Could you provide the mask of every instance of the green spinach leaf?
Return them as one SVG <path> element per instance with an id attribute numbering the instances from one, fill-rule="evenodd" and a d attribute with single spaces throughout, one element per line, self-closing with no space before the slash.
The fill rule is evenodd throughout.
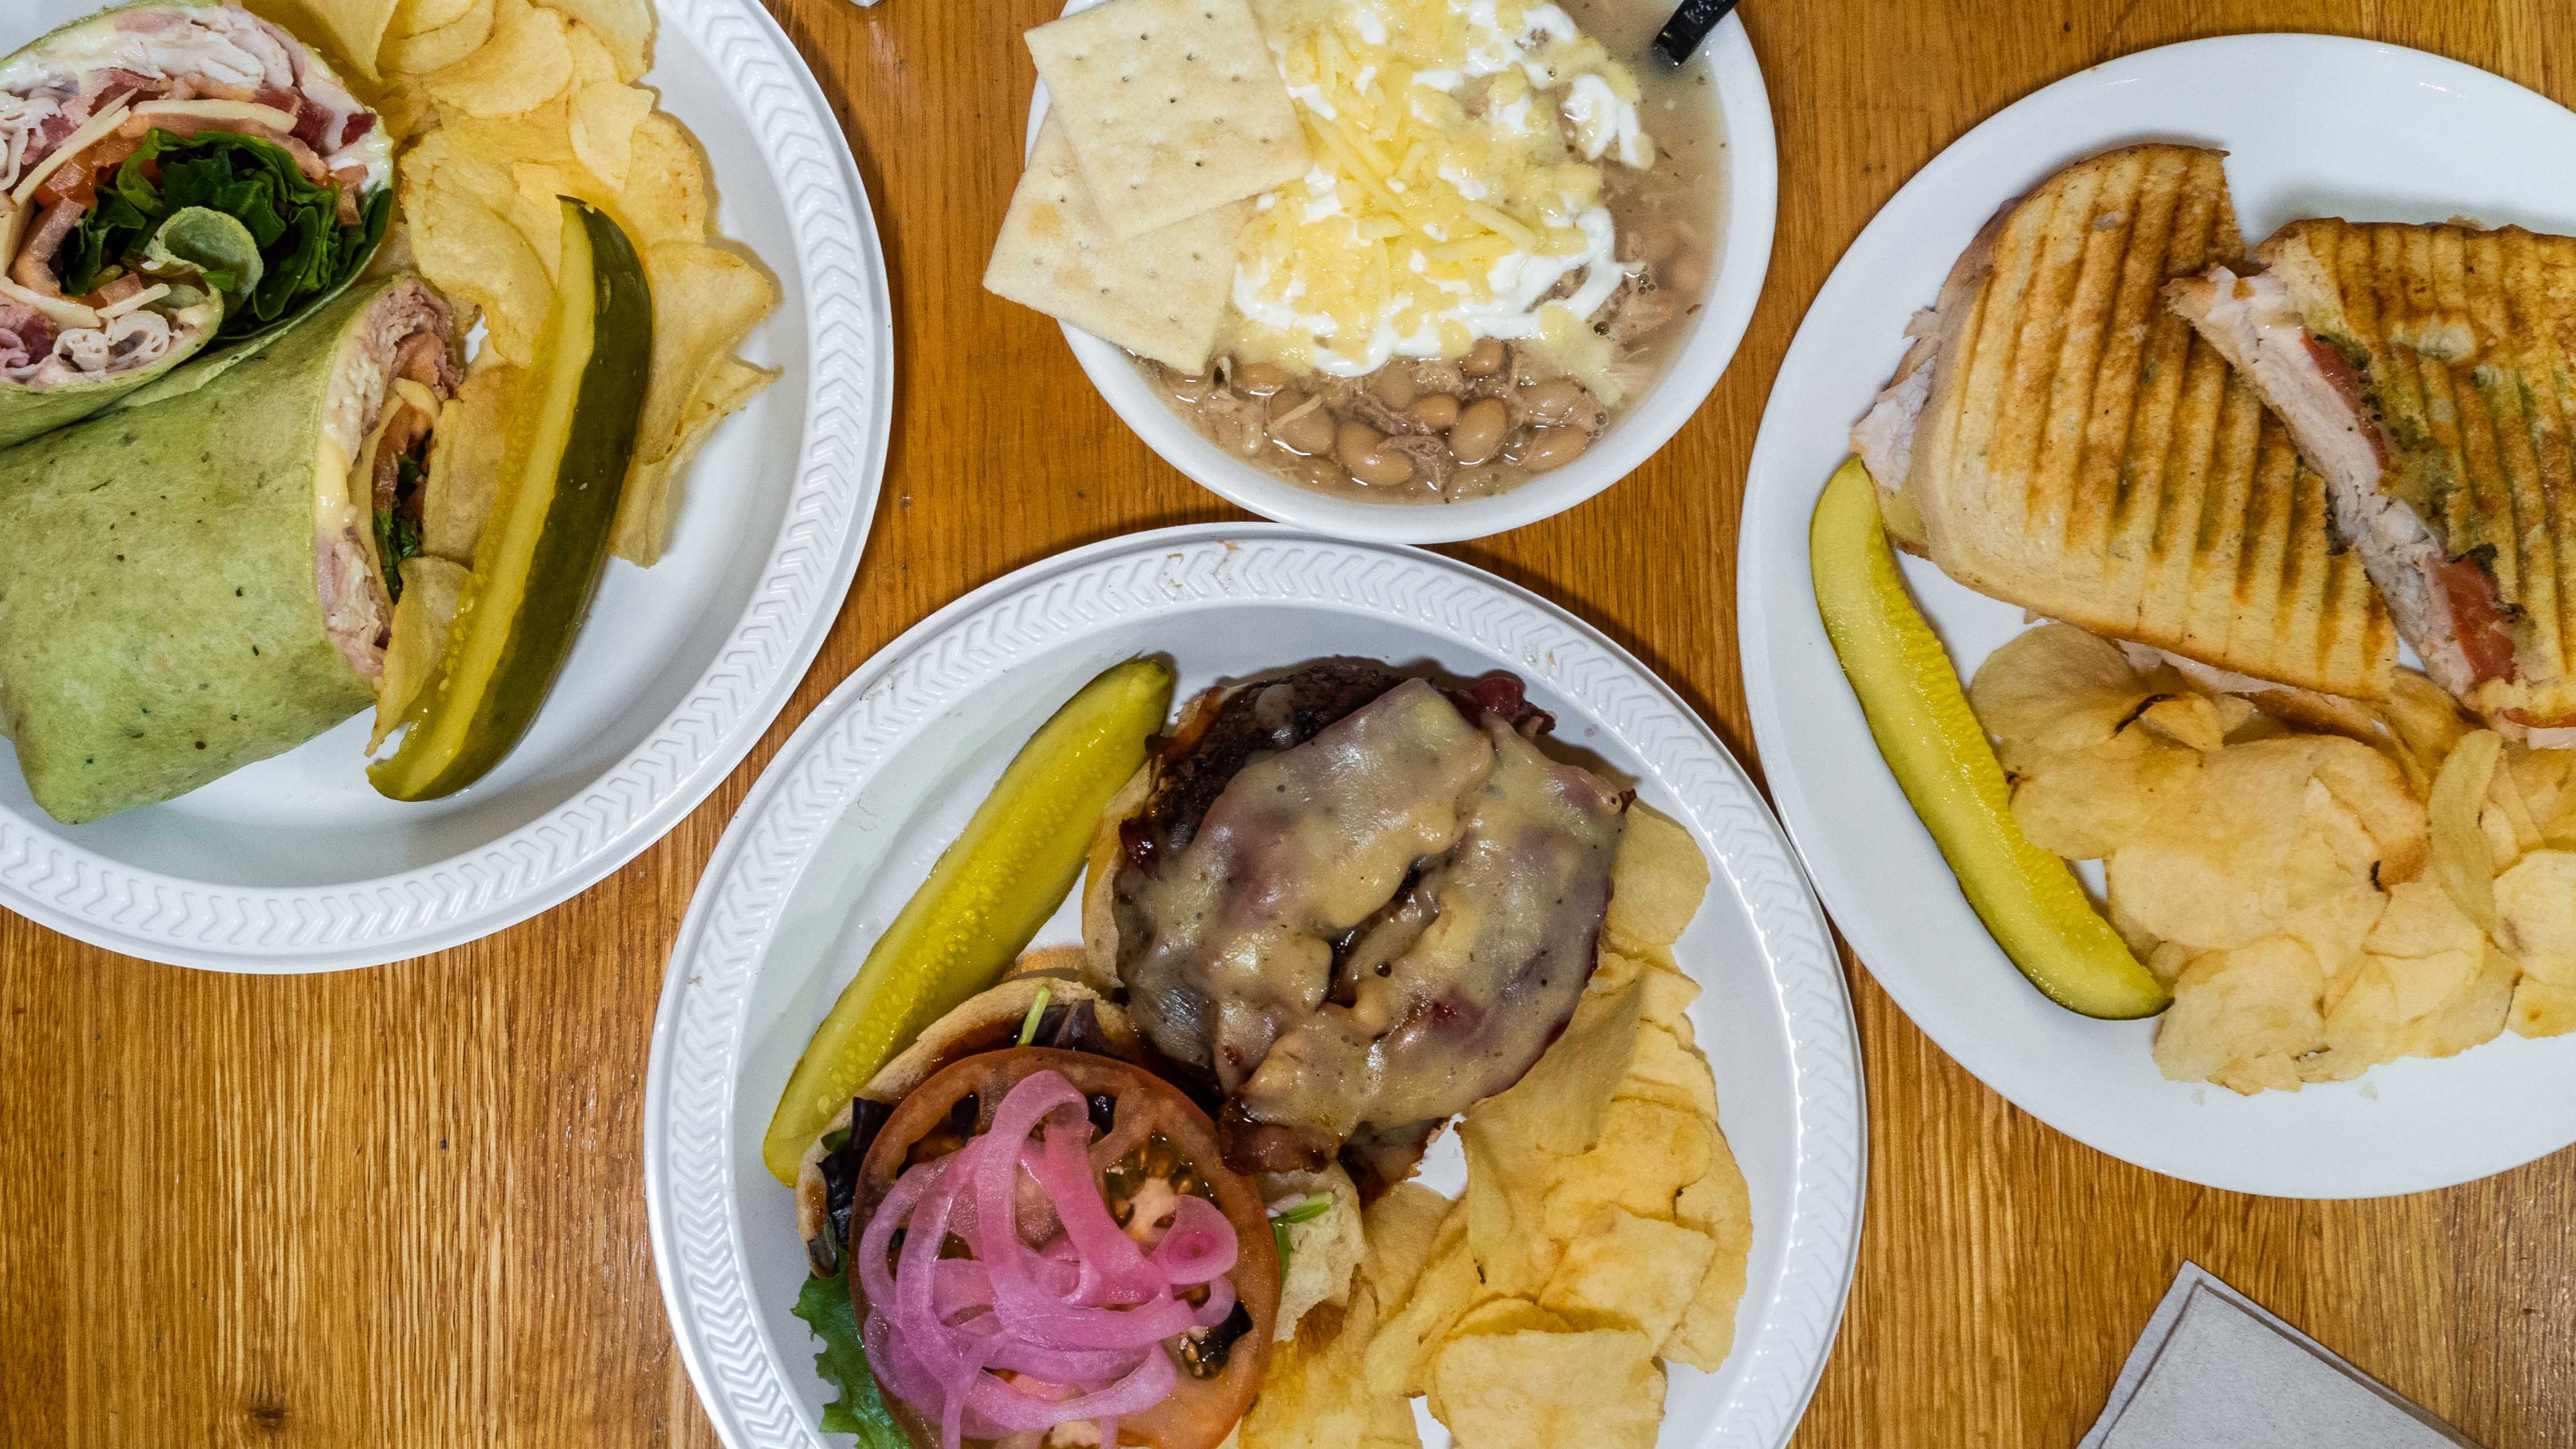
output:
<path id="1" fill-rule="evenodd" d="M 390 217 L 391 188 L 378 189 L 354 224 L 340 224 L 336 189 L 306 179 L 287 150 L 264 139 L 216 130 L 184 137 L 156 127 L 124 160 L 57 255 L 56 271 L 67 294 L 80 295 L 114 274 L 110 269 L 133 263 L 164 219 L 186 208 L 201 207 L 239 220 L 260 250 L 261 272 L 245 293 L 231 292 L 219 338 L 232 340 L 265 330 L 296 315 L 305 304 L 336 291 L 362 268 L 381 242 Z M 208 278 L 220 289 L 241 277 Z"/>

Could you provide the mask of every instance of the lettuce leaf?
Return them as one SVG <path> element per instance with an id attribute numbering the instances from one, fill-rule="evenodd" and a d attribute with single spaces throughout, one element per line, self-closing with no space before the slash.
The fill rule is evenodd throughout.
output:
<path id="1" fill-rule="evenodd" d="M 824 1409 L 820 1426 L 827 1432 L 856 1434 L 861 1449 L 910 1449 L 911 1440 L 887 1409 L 862 1345 L 855 1306 L 848 1290 L 845 1272 L 826 1278 L 807 1276 L 792 1312 L 807 1323 L 823 1347 L 814 1357 L 818 1374 L 839 1393 Z"/>
<path id="2" fill-rule="evenodd" d="M 67 295 L 81 295 L 96 286 L 110 267 L 132 264 L 165 219 L 187 208 L 201 207 L 238 220 L 257 244 L 262 264 L 255 280 L 229 274 L 207 280 L 229 297 L 219 339 L 236 340 L 292 319 L 307 305 L 339 290 L 363 268 L 383 238 L 391 208 L 391 188 L 382 188 L 365 202 L 359 222 L 343 226 L 338 220 L 338 191 L 306 179 L 287 150 L 263 139 L 219 130 L 184 137 L 156 127 L 127 156 L 57 254 L 54 267 Z"/>

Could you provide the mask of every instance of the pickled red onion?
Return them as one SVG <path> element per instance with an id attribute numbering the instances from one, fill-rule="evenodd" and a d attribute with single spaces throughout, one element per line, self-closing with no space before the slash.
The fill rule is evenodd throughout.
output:
<path id="1" fill-rule="evenodd" d="M 1240 1241 L 1222 1211 L 1202 1197 L 1179 1196 L 1171 1225 L 1150 1255 L 1115 1223 L 1089 1155 L 1092 1131 L 1085 1099 L 1061 1073 L 1044 1069 L 1022 1080 L 999 1103 L 991 1129 L 950 1155 L 904 1170 L 868 1222 L 858 1247 L 857 1270 L 870 1307 L 862 1340 L 887 1388 L 939 1425 L 943 1449 L 958 1449 L 965 1437 L 992 1438 L 1084 1419 L 1096 1422 L 1104 1445 L 1115 1445 L 1116 1419 L 1154 1407 L 1174 1390 L 1178 1370 L 1163 1343 L 1193 1328 L 1213 1328 L 1234 1310 L 1236 1295 L 1224 1275 L 1236 1264 Z M 1032 1245 L 1015 1199 L 1023 1173 L 1042 1191 L 1056 1218 L 1053 1236 Z M 1205 1284 L 1206 1298 L 1194 1307 L 1175 1291 Z M 972 1257 L 941 1257 L 950 1242 L 963 1242 Z"/>

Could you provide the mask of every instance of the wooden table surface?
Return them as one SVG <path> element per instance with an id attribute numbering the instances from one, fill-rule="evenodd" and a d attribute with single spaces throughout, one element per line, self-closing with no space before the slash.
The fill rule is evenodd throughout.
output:
<path id="1" fill-rule="evenodd" d="M 200 974 L 112 956 L 0 913 L 0 1445 L 714 1445 L 667 1330 L 646 1239 L 639 1149 L 646 1050 L 666 954 L 720 831 L 775 748 L 831 687 L 899 631 L 963 591 L 1069 546 L 1142 528 L 1238 516 L 1153 457 L 1094 395 L 1051 322 L 983 294 L 977 279 L 1015 177 L 1031 67 L 1016 32 L 1051 15 L 1055 0 L 769 0 L 837 105 L 878 213 L 898 311 L 898 407 L 884 498 L 855 588 L 813 672 L 749 762 L 663 842 L 572 903 L 475 945 L 373 971 L 274 979 Z M 1856 1287 L 1799 1445 L 2073 1445 L 2179 1262 L 2201 1262 L 2491 1449 L 2576 1443 L 2576 1151 L 2449 1192 L 2340 1205 L 2257 1199 L 2169 1181 L 2087 1149 L 2019 1112 L 1947 1060 L 1857 968 L 1849 974 L 1868 1066 L 1871 1179 Z M 2039 85 L 2123 53 L 2194 36 L 2260 29 L 2352 32 L 2436 51 L 2576 102 L 2576 9 L 2562 0 L 1751 0 L 1745 9 L 1779 123 L 1782 205 L 1768 291 L 1735 365 L 1692 423 L 1636 476 L 1565 516 L 1453 552 L 1561 600 L 1659 669 L 1751 761 L 1732 627 L 1737 504 L 1765 390 L 1803 310 L 1845 245 L 1907 175 L 1976 122 Z"/>

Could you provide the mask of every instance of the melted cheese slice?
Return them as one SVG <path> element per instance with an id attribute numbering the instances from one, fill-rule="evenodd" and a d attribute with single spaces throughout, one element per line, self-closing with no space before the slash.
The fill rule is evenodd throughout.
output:
<path id="1" fill-rule="evenodd" d="M 4 277 L 0 277 L 0 296 L 32 308 L 60 327 L 94 329 L 101 325 L 101 314 L 84 304 L 61 297 L 51 297 L 38 293 Z"/>
<path id="2" fill-rule="evenodd" d="M 146 101 L 133 108 L 133 116 L 150 121 L 193 119 L 199 120 L 250 122 L 270 128 L 282 135 L 291 135 L 297 121 L 294 115 L 280 108 L 248 102 L 212 99 Z"/>

